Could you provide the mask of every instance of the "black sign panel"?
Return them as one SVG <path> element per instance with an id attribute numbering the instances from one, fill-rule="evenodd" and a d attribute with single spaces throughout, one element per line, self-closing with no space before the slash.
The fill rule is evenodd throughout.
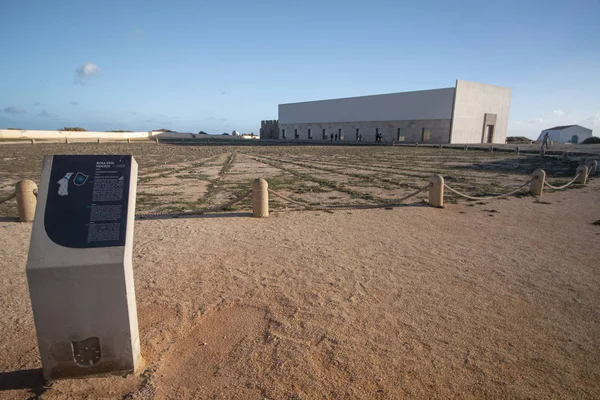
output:
<path id="1" fill-rule="evenodd" d="M 131 155 L 58 155 L 53 157 L 44 220 L 46 233 L 52 241 L 62 246 L 74 248 L 89 248 L 119 246 L 124 246 L 125 242 L 130 181 L 131 163 Z"/>

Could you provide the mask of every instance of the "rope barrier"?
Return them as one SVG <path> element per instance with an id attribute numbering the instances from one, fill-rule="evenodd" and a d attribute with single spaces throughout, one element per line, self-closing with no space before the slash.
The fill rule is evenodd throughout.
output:
<path id="1" fill-rule="evenodd" d="M 0 200 L 0 204 L 2 204 L 16 197 L 16 193 L 13 193 L 7 197 Z"/>
<path id="2" fill-rule="evenodd" d="M 430 183 L 425 186 L 399 199 L 392 203 L 388 203 L 373 205 L 335 205 L 322 207 L 314 206 L 298 202 L 272 190 L 269 188 L 269 193 L 276 197 L 288 202 L 302 207 L 306 210 L 313 211 L 324 211 L 341 210 L 364 209 L 374 209 L 391 207 L 403 205 L 402 202 L 430 188 L 432 184 Z"/>
<path id="3" fill-rule="evenodd" d="M 523 188 L 531 183 L 534 179 L 530 179 L 530 180 L 524 183 L 517 188 L 509 192 L 504 194 L 496 195 L 485 197 L 476 197 L 467 195 L 456 190 L 444 183 L 444 187 L 450 191 L 458 195 L 468 199 L 475 200 L 488 200 L 505 197 L 512 195 L 518 192 Z"/>
<path id="4" fill-rule="evenodd" d="M 163 217 L 168 216 L 173 217 L 190 216 L 201 215 L 210 212 L 218 212 L 230 207 L 242 201 L 248 197 L 252 194 L 252 189 L 224 204 L 216 207 L 198 210 L 186 212 L 148 212 L 136 213 L 136 217 L 140 218 L 151 217 Z"/>
<path id="5" fill-rule="evenodd" d="M 550 184 L 546 181 L 544 182 L 545 186 L 549 187 L 550 189 L 557 190 L 561 190 L 566 188 L 572 184 L 580 177 L 581 173 L 581 172 L 575 176 L 572 180 L 564 185 L 560 186 L 554 186 Z"/>

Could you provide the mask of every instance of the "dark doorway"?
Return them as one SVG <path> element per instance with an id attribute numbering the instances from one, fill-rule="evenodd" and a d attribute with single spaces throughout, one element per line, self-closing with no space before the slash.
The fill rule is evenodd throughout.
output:
<path id="1" fill-rule="evenodd" d="M 485 138 L 484 143 L 493 143 L 493 138 L 495 125 L 486 125 L 485 135 L 484 140 Z"/>
<path id="2" fill-rule="evenodd" d="M 573 135 L 571 141 L 571 143 L 576 144 L 578 143 L 578 135 Z"/>

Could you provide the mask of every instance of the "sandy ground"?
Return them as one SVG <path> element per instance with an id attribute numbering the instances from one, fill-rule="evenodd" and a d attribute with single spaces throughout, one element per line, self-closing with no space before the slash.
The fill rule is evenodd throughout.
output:
<path id="1" fill-rule="evenodd" d="M 480 204 L 459 202 L 440 209 L 418 206 L 373 210 L 322 212 L 280 212 L 266 219 L 253 219 L 242 213 L 186 219 L 138 220 L 135 227 L 134 267 L 140 331 L 145 370 L 141 376 L 116 376 L 59 381 L 43 386 L 24 269 L 31 225 L 0 221 L 0 309 L 0 398 L 89 399 L 318 399 L 473 398 L 600 398 L 600 226 L 592 224 L 600 219 L 600 178 L 583 188 L 548 194 L 538 201 L 529 196 Z"/>

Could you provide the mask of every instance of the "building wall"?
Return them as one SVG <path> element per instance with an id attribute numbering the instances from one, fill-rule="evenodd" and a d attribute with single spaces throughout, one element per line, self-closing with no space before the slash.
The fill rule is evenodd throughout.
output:
<path id="1" fill-rule="evenodd" d="M 440 89 L 357 97 L 286 104 L 279 104 L 279 125 L 291 124 L 326 123 L 338 121 L 350 122 L 373 121 L 393 121 L 451 119 L 452 105 L 454 94 L 454 88 Z"/>
<path id="2" fill-rule="evenodd" d="M 506 140 L 512 90 L 507 88 L 460 80 L 457 79 L 453 115 L 452 113 L 452 126 L 451 143 L 482 143 L 484 136 L 484 124 L 485 114 L 496 114 L 496 119 L 493 137 L 493 143 L 505 143 Z"/>
<path id="3" fill-rule="evenodd" d="M 377 129 L 382 134 L 384 142 L 417 143 L 449 143 L 451 119 L 446 119 L 424 120 L 369 121 L 365 122 L 348 122 L 304 123 L 279 124 L 280 137 L 282 140 L 330 140 L 332 134 L 337 134 L 341 131 L 342 141 L 357 141 L 357 129 L 362 138 L 362 142 L 375 142 Z M 428 129 L 430 133 L 429 140 L 422 140 L 423 129 Z M 403 130 L 399 134 L 404 138 L 399 140 L 398 128 Z M 298 134 L 298 139 L 294 138 L 296 129 Z M 323 130 L 325 130 L 326 138 L 323 138 Z M 312 139 L 308 136 L 311 129 Z M 285 129 L 285 138 L 282 136 Z"/>
<path id="4" fill-rule="evenodd" d="M 567 143 L 571 142 L 573 135 L 578 135 L 578 143 L 580 143 L 587 138 L 592 137 L 592 130 L 579 126 L 574 126 L 568 128 L 557 130 L 552 130 L 550 129 L 542 131 L 538 139 L 538 140 L 542 140 L 546 132 L 549 132 L 550 136 L 550 140 L 561 143 Z"/>
<path id="5" fill-rule="evenodd" d="M 278 120 L 262 120 L 261 123 L 260 135 L 260 139 L 279 139 L 279 133 Z"/>

